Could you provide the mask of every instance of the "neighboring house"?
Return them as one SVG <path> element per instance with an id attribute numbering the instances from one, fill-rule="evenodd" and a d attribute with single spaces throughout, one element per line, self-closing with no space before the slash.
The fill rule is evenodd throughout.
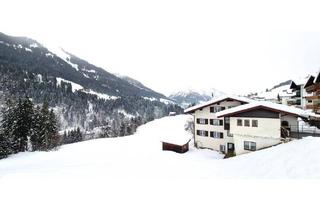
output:
<path id="1" fill-rule="evenodd" d="M 188 108 L 185 113 L 193 114 L 195 122 L 195 145 L 200 148 L 208 148 L 219 151 L 226 154 L 234 154 L 238 155 L 257 150 L 278 144 L 297 130 L 298 121 L 298 117 L 308 117 L 304 110 L 270 102 L 259 102 L 241 97 L 227 96 L 222 98 L 214 99 L 204 104 Z"/>
<path id="2" fill-rule="evenodd" d="M 308 78 L 304 78 L 301 80 L 292 81 L 290 85 L 290 89 L 292 90 L 293 94 L 290 98 L 285 101 L 287 102 L 282 104 L 286 104 L 290 106 L 293 106 L 304 109 L 307 109 L 306 104 L 307 104 L 306 97 L 308 94 L 305 89 L 304 87 L 309 77 Z"/>
<path id="3" fill-rule="evenodd" d="M 305 96 L 306 102 L 306 108 L 309 109 L 313 110 L 315 113 L 319 114 L 320 112 L 320 71 L 316 77 L 310 75 L 304 87 L 305 90 L 308 95 Z"/>

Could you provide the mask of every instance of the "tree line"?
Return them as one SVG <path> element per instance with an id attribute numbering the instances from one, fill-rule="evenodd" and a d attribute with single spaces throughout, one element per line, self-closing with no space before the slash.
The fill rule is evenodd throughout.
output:
<path id="1" fill-rule="evenodd" d="M 28 151 L 49 151 L 59 146 L 61 142 L 61 139 L 58 133 L 58 125 L 54 111 L 49 109 L 48 103 L 44 102 L 42 106 L 34 106 L 33 102 L 28 97 L 16 101 L 8 99 L 2 112 L 2 118 L 0 128 L 0 158 L 4 158 L 11 154 Z"/>

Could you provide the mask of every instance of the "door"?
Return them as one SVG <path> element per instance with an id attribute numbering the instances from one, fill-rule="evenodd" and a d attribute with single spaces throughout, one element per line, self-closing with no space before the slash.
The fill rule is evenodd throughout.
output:
<path id="1" fill-rule="evenodd" d="M 227 143 L 228 152 L 233 153 L 234 151 L 234 144 L 232 143 Z"/>

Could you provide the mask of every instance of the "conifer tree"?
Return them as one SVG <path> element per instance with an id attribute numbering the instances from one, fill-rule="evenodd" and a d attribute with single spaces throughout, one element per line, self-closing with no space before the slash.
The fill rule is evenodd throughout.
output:
<path id="1" fill-rule="evenodd" d="M 10 147 L 9 141 L 6 140 L 2 134 L 0 134 L 0 159 L 7 157 L 11 152 Z"/>
<path id="2" fill-rule="evenodd" d="M 32 145 L 32 151 L 42 150 L 41 149 L 41 143 L 42 145 L 41 134 L 42 129 L 41 122 L 42 118 L 41 117 L 41 110 L 39 106 L 38 105 L 34 111 L 34 113 L 32 123 L 32 128 L 30 140 Z"/>
<path id="3" fill-rule="evenodd" d="M 19 151 L 23 152 L 27 150 L 28 140 L 31 134 L 32 123 L 33 113 L 33 104 L 29 98 L 24 99 L 23 102 L 20 98 L 19 101 L 15 114 L 16 114 L 16 120 L 13 126 L 13 138 L 14 138 L 18 141 L 19 145 Z"/>
<path id="4" fill-rule="evenodd" d="M 3 138 L 8 142 L 10 150 L 11 153 L 15 153 L 19 152 L 19 143 L 16 138 L 15 139 L 13 134 L 14 132 L 14 126 L 16 119 L 16 113 L 15 115 L 16 108 L 16 104 L 13 100 L 9 99 L 6 102 L 6 107 L 3 111 L 1 129 Z"/>

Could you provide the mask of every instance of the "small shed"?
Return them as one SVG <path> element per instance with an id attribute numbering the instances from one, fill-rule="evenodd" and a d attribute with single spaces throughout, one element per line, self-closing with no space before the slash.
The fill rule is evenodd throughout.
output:
<path id="1" fill-rule="evenodd" d="M 165 150 L 169 151 L 173 151 L 179 153 L 184 153 L 188 151 L 189 149 L 189 144 L 190 140 L 184 144 L 180 145 L 176 143 L 170 143 L 162 141 L 162 150 L 167 151 Z"/>
<path id="2" fill-rule="evenodd" d="M 173 151 L 179 153 L 184 153 L 188 151 L 189 149 L 189 143 L 193 136 L 190 132 L 186 130 L 186 125 L 189 120 L 194 120 L 189 117 L 191 116 L 181 115 L 176 115 L 178 116 L 170 117 L 165 117 L 161 119 L 157 125 L 157 129 L 158 129 L 156 132 L 152 131 L 154 134 L 155 138 L 157 138 L 159 142 L 159 147 L 162 147 L 163 152 L 164 151 Z"/>

